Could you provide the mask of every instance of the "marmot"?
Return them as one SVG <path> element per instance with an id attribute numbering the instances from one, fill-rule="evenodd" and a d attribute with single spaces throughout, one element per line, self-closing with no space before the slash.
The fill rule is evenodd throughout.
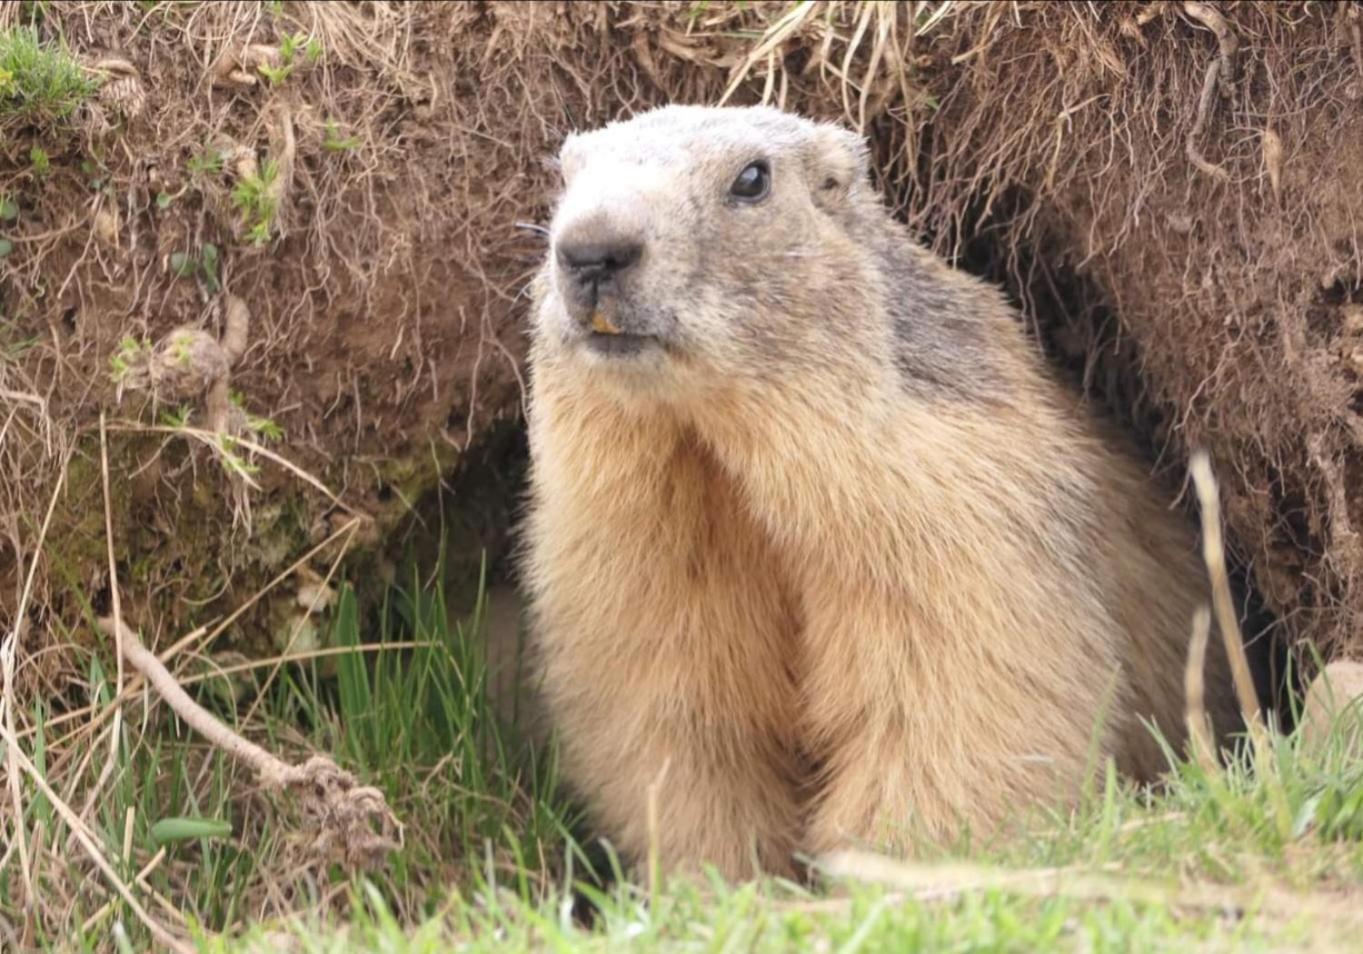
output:
<path id="1" fill-rule="evenodd" d="M 535 290 L 530 397 L 531 487 L 523 567 L 549 716 L 558 735 L 562 769 L 604 835 L 635 862 L 654 844 L 671 870 L 712 864 L 729 877 L 795 871 L 792 857 L 856 844 L 896 848 L 995 828 L 1030 803 L 1072 797 L 1109 756 L 1129 775 L 1147 780 L 1167 766 L 1147 721 L 1178 746 L 1184 738 L 1183 678 L 1191 620 L 1207 589 L 1193 531 L 1148 484 L 1144 471 L 1050 378 L 1002 293 L 919 247 L 870 186 L 866 143 L 852 132 L 769 108 L 667 106 L 565 140 L 559 157 L 564 183 Z M 1223 660 L 1209 656 L 1207 707 L 1221 729 L 1236 719 Z"/>

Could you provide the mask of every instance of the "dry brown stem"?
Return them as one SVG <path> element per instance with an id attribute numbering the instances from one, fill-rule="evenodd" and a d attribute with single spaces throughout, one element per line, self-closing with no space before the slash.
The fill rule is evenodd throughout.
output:
<path id="1" fill-rule="evenodd" d="M 1191 641 L 1185 672 L 1186 719 L 1193 756 L 1204 770 L 1211 772 L 1216 770 L 1212 729 L 1205 706 L 1205 664 L 1210 628 L 1210 611 L 1204 606 L 1198 608 L 1194 616 Z"/>
<path id="2" fill-rule="evenodd" d="M 197 704 L 154 654 L 145 648 L 135 631 L 108 618 L 99 619 L 100 629 L 119 640 L 128 663 L 141 673 L 177 716 L 218 749 L 253 768 L 265 790 L 291 792 L 316 831 L 312 848 L 318 857 L 328 861 L 340 861 L 351 867 L 372 868 L 382 863 L 387 853 L 400 846 L 401 826 L 379 789 L 360 785 L 351 774 L 339 768 L 330 758 L 316 754 L 300 764 L 288 764 L 262 747 L 241 736 Z"/>
<path id="3" fill-rule="evenodd" d="M 69 805 L 49 784 L 43 774 L 19 749 L 17 738 L 5 727 L 0 727 L 7 749 L 14 754 L 14 759 L 69 827 L 74 837 L 113 887 L 147 928 L 158 942 L 178 954 L 188 954 L 194 950 L 170 932 L 146 911 L 106 858 L 78 815 Z"/>
<path id="4" fill-rule="evenodd" d="M 1210 579 L 1216 618 L 1230 664 L 1237 698 L 1248 729 L 1256 738 L 1266 731 L 1257 694 L 1246 655 L 1226 566 L 1222 536 L 1219 489 L 1211 468 L 1209 456 L 1201 449 L 1192 454 L 1190 469 L 1199 501 L 1203 535 L 1203 555 Z"/>
<path id="5" fill-rule="evenodd" d="M 1340 920 L 1334 923 L 1363 927 L 1363 918 L 1355 906 L 1321 898 L 1307 898 L 1269 886 L 1231 886 L 1203 883 L 1169 883 L 1071 867 L 1011 870 L 962 863 L 942 864 L 904 862 L 868 852 L 844 851 L 823 858 L 818 867 L 827 876 L 884 885 L 901 892 L 900 899 L 949 902 L 964 895 L 993 890 L 1034 898 L 1060 897 L 1083 901 L 1141 903 L 1186 910 L 1220 910 L 1290 920 L 1306 915 Z"/>

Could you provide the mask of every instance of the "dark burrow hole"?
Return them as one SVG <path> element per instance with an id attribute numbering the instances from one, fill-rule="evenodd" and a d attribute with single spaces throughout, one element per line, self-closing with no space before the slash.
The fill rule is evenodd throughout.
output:
<path id="1" fill-rule="evenodd" d="M 528 445 L 524 421 L 519 414 L 505 416 L 485 425 L 478 436 L 462 454 L 459 464 L 433 488 L 416 500 L 412 512 L 389 539 L 386 557 L 394 564 L 427 577 L 437 565 L 451 618 L 461 619 L 473 614 L 481 580 L 491 600 L 507 606 L 514 596 L 516 534 L 528 477 Z"/>

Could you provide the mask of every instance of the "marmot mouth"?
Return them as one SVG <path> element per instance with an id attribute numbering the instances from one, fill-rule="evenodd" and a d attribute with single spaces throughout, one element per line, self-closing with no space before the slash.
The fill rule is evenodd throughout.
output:
<path id="1" fill-rule="evenodd" d="M 635 355 L 659 345 L 658 337 L 651 335 L 641 335 L 621 333 L 617 334 L 590 332 L 585 339 L 586 346 L 595 353 L 608 356 L 628 356 Z"/>

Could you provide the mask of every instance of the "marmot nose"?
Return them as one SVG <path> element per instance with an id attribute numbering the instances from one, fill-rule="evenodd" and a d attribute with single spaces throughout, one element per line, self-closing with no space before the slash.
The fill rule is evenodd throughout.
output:
<path id="1" fill-rule="evenodd" d="M 635 264 L 641 257 L 643 248 L 641 243 L 627 240 L 601 242 L 581 241 L 561 241 L 558 245 L 557 253 L 560 264 L 582 284 L 597 283 L 611 278 Z"/>

